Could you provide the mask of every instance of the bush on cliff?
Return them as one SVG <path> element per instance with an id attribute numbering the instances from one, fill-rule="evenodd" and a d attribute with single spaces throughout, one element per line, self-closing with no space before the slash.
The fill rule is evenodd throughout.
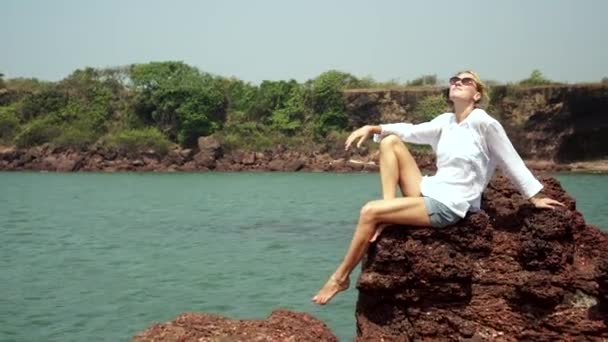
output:
<path id="1" fill-rule="evenodd" d="M 55 86 L 43 90 L 40 92 L 25 97 L 20 103 L 19 110 L 20 120 L 24 122 L 43 116 L 52 114 L 62 109 L 68 103 L 68 95 L 61 91 Z"/>
<path id="2" fill-rule="evenodd" d="M 429 121 L 433 119 L 437 116 L 448 111 L 449 107 L 444 96 L 441 94 L 437 95 L 431 95 L 425 97 L 417 103 L 414 109 L 414 114 L 415 118 L 422 122 Z"/>
<path id="3" fill-rule="evenodd" d="M 171 143 L 164 134 L 154 127 L 145 127 L 147 128 L 124 130 L 110 134 L 104 137 L 104 145 L 109 148 L 125 152 L 129 154 L 136 154 L 150 150 L 162 155 L 167 153 L 171 145 Z"/>
<path id="4" fill-rule="evenodd" d="M 519 85 L 528 86 L 536 86 L 553 84 L 556 83 L 552 81 L 544 77 L 544 76 L 540 70 L 536 69 L 531 72 L 531 73 L 529 77 L 519 82 Z"/>
<path id="5" fill-rule="evenodd" d="M 12 143 L 13 137 L 17 134 L 19 126 L 19 122 L 14 106 L 5 106 L 0 108 L 0 144 L 8 144 Z"/>
<path id="6" fill-rule="evenodd" d="M 434 86 L 438 84 L 437 75 L 433 74 L 431 75 L 423 75 L 413 80 L 409 81 L 407 81 L 406 85 L 409 86 Z"/>
<path id="7" fill-rule="evenodd" d="M 50 142 L 61 134 L 61 127 L 53 116 L 47 116 L 45 117 L 38 118 L 29 122 L 21 127 L 18 134 L 14 137 L 14 143 L 20 148 L 25 148 L 32 147 Z"/>
<path id="8" fill-rule="evenodd" d="M 52 140 L 52 145 L 65 148 L 72 148 L 80 150 L 84 150 L 93 144 L 99 138 L 98 134 L 86 125 L 80 124 L 73 125 L 66 125 L 61 128 L 61 134 Z"/>

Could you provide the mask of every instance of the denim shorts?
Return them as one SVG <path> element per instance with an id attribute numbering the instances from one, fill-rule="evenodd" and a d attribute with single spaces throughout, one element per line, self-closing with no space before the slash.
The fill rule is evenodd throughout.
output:
<path id="1" fill-rule="evenodd" d="M 455 223 L 459 221 L 462 218 L 446 206 L 440 202 L 434 199 L 429 197 L 423 196 L 430 222 L 432 227 L 442 228 Z"/>

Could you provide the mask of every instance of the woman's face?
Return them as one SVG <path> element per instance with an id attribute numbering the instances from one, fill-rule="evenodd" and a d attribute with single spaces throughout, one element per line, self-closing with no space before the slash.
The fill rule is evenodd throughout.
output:
<path id="1" fill-rule="evenodd" d="M 463 102 L 476 102 L 481 98 L 481 94 L 477 90 L 477 85 L 475 81 L 474 75 L 467 73 L 461 73 L 456 76 L 450 79 L 450 89 L 449 96 L 450 100 L 454 101 Z"/>

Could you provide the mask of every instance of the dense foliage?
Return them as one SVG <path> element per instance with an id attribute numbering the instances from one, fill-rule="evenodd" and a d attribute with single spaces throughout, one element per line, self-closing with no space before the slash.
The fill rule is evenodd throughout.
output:
<path id="1" fill-rule="evenodd" d="M 183 62 L 157 62 L 105 69 L 81 68 L 59 82 L 46 82 L 33 79 L 7 79 L 0 73 L 0 144 L 30 147 L 46 143 L 65 148 L 86 149 L 94 145 L 120 149 L 130 152 L 153 149 L 160 152 L 169 150 L 171 143 L 186 147 L 195 146 L 199 136 L 217 135 L 230 148 L 260 149 L 278 144 L 302 147 L 354 128 L 348 126 L 343 90 L 357 88 L 384 88 L 428 86 L 438 86 L 437 75 L 426 75 L 403 84 L 396 81 L 376 82 L 370 77 L 358 78 L 345 72 L 331 70 L 303 83 L 294 80 L 264 81 L 256 85 L 234 78 L 227 78 L 205 73 Z M 415 117 L 421 121 L 428 120 L 445 111 L 446 104 L 442 96 L 431 96 L 420 101 L 414 109 Z M 547 81 L 536 69 L 530 77 L 521 84 L 542 84 Z"/>

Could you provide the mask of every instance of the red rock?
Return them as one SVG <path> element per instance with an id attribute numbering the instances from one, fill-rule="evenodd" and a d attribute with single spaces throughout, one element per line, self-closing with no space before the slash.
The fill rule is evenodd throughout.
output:
<path id="1" fill-rule="evenodd" d="M 266 160 L 266 157 L 264 153 L 260 152 L 256 152 L 254 153 L 255 155 L 255 159 L 258 160 Z"/>
<path id="2" fill-rule="evenodd" d="M 70 154 L 64 154 L 59 156 L 61 156 L 58 160 L 55 167 L 57 171 L 64 172 L 71 172 L 76 171 L 81 168 L 84 162 L 84 157 L 77 153 Z"/>
<path id="3" fill-rule="evenodd" d="M 17 158 L 18 152 L 18 151 L 15 146 L 12 146 L 8 147 L 0 147 L 0 160 L 11 161 Z"/>
<path id="4" fill-rule="evenodd" d="M 339 341 L 336 337 L 323 322 L 306 313 L 299 313 L 286 310 L 274 310 L 266 320 L 235 320 L 216 315 L 200 313 L 186 313 L 179 316 L 173 321 L 154 325 L 133 337 L 132 342 L 157 341 L 195 341 L 199 342 L 214 341 L 307 341 L 315 342 L 324 341 Z"/>
<path id="5" fill-rule="evenodd" d="M 377 172 L 379 171 L 379 167 L 376 163 L 372 162 L 369 162 L 364 164 L 364 171 L 371 172 Z"/>
<path id="6" fill-rule="evenodd" d="M 294 160 L 287 162 L 284 168 L 284 171 L 290 172 L 294 172 L 299 171 L 306 165 L 306 162 L 302 159 L 296 159 L 298 160 Z"/>
<path id="7" fill-rule="evenodd" d="M 184 149 L 180 151 L 179 152 L 180 156 L 184 158 L 186 160 L 190 160 L 188 159 L 192 157 L 192 152 L 194 152 L 190 149 Z"/>
<path id="8" fill-rule="evenodd" d="M 196 165 L 194 161 L 184 163 L 182 166 L 181 165 L 178 169 L 182 171 L 196 171 Z"/>
<path id="9" fill-rule="evenodd" d="M 221 144 L 218 140 L 210 136 L 205 136 L 207 137 L 199 137 L 197 143 L 198 141 L 198 146 L 199 150 L 204 150 L 210 148 L 219 148 Z"/>
<path id="10" fill-rule="evenodd" d="M 608 300 L 606 296 L 608 276 L 608 234 L 585 224 L 574 200 L 566 194 L 554 178 L 541 177 L 545 194 L 566 204 L 567 208 L 552 210 L 536 209 L 518 194 L 505 178 L 497 176 L 485 191 L 482 212 L 471 214 L 455 225 L 441 229 L 397 226 L 384 230 L 376 243 L 372 244 L 364 261 L 357 285 L 359 292 L 356 313 L 359 341 L 386 341 L 445 340 L 512 341 L 597 340 L 608 339 Z"/>
<path id="11" fill-rule="evenodd" d="M 193 159 L 196 166 L 196 167 L 200 168 L 204 168 L 213 169 L 216 167 L 216 160 L 212 153 L 211 154 L 207 151 L 202 151 L 194 155 Z"/>
<path id="12" fill-rule="evenodd" d="M 283 171 L 285 168 L 285 163 L 283 160 L 279 159 L 274 159 L 267 165 L 268 170 L 273 171 Z"/>
<path id="13" fill-rule="evenodd" d="M 354 171 L 361 171 L 364 169 L 365 165 L 363 162 L 351 159 L 351 160 L 348 161 L 346 165 L 347 167 Z"/>
<path id="14" fill-rule="evenodd" d="M 256 154 L 252 152 L 249 152 L 248 154 L 247 152 L 242 160 L 242 164 L 248 165 L 252 165 L 255 163 L 256 159 Z"/>

